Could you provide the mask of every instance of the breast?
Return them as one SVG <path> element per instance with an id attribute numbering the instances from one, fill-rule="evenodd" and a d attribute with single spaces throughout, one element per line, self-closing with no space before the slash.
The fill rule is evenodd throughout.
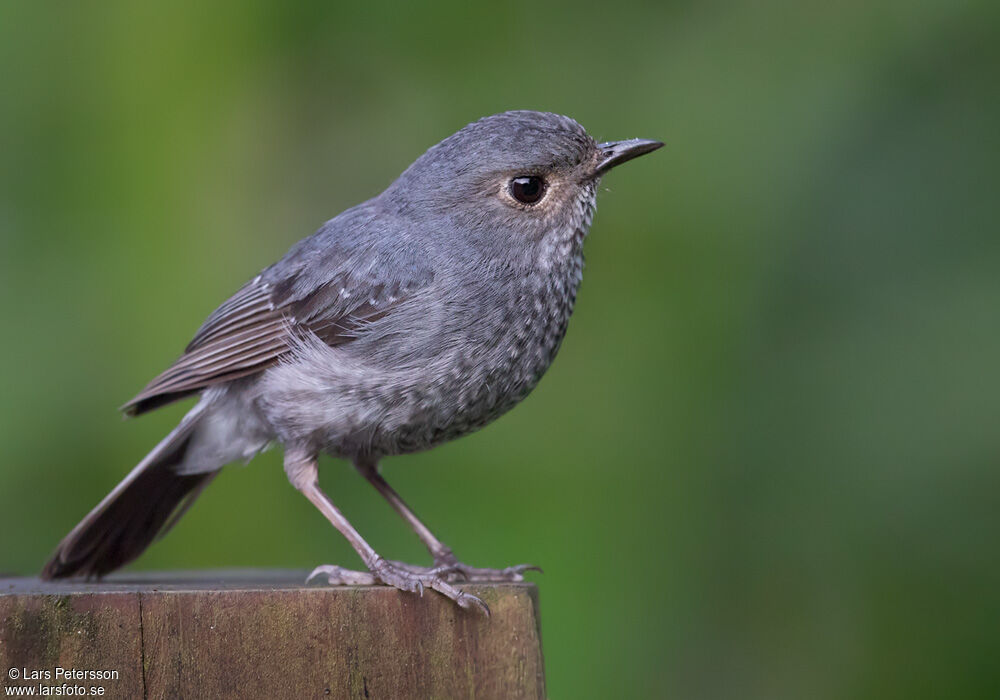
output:
<path id="1" fill-rule="evenodd" d="M 433 383 L 418 382 L 396 394 L 401 409 L 398 421 L 391 421 L 378 431 L 380 448 L 387 455 L 422 450 L 479 429 L 509 410 L 528 395 L 554 360 L 566 332 L 581 277 L 583 259 L 579 256 L 559 270 L 538 270 L 520 277 L 517 283 L 505 286 L 502 294 L 491 288 L 488 302 L 471 303 L 466 306 L 467 319 L 456 325 L 450 344 L 431 362 L 429 375 L 436 377 Z"/>

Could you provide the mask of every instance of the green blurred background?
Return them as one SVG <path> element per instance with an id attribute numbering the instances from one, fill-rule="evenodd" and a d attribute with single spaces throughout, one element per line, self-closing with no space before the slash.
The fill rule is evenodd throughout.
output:
<path id="1" fill-rule="evenodd" d="M 386 476 L 464 560 L 480 565 L 538 562 L 549 689 L 555 698 L 1000 698 L 1000 430 L 1000 231 L 1000 5 L 983 1 L 736 2 L 407 4 L 261 3 L 0 3 L 0 278 L 4 319 L 0 358 L 0 570 L 35 574 L 56 543 L 181 416 L 186 405 L 123 423 L 114 410 L 173 359 L 214 306 L 328 217 L 377 193 L 427 147 L 480 116 L 517 107 L 571 114 L 597 138 L 656 137 L 668 146 L 606 177 L 587 250 L 588 264 L 573 323 L 556 364 L 525 404 L 480 433 L 425 454 L 386 460 Z M 286 481 L 274 451 L 222 475 L 174 531 L 135 564 L 134 569 L 359 564 L 348 546 Z M 385 556 L 426 561 L 417 539 L 349 466 L 327 459 L 322 481 L 355 524 Z"/>

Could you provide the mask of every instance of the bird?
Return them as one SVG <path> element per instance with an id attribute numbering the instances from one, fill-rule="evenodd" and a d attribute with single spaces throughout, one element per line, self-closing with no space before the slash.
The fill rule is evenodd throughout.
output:
<path id="1" fill-rule="evenodd" d="M 136 416 L 189 396 L 199 399 L 176 427 L 60 542 L 41 573 L 42 579 L 98 578 L 132 561 L 175 524 L 226 464 L 249 460 L 272 444 L 281 444 L 287 478 L 352 545 L 367 569 L 361 572 L 324 564 L 309 574 L 332 585 L 379 584 L 422 595 L 426 588 L 489 615 L 487 604 L 454 584 L 463 581 L 520 581 L 532 565 L 490 569 L 466 566 L 417 516 L 380 474 L 381 458 L 425 450 L 483 427 L 523 400 L 550 366 L 562 342 L 582 278 L 584 241 L 593 219 L 599 183 L 611 168 L 664 146 L 659 140 L 635 139 L 597 143 L 574 119 L 553 113 L 521 110 L 499 113 L 474 121 L 422 153 L 385 191 L 331 219 L 248 282 L 209 315 L 179 358 L 122 408 L 126 416 Z M 318 456 L 324 453 L 350 461 L 411 527 L 433 556 L 433 566 L 423 567 L 385 559 L 357 531 L 318 484 Z"/>

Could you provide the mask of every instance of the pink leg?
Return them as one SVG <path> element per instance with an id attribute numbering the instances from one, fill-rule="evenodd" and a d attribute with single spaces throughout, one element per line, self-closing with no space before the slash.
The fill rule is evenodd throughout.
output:
<path id="1" fill-rule="evenodd" d="M 495 581 L 524 581 L 524 571 L 531 570 L 542 571 L 539 567 L 525 564 L 499 569 L 474 568 L 459 562 L 449 547 L 436 538 L 433 534 L 407 505 L 399 495 L 382 477 L 375 463 L 359 462 L 354 465 L 358 470 L 389 503 L 398 514 L 409 524 L 432 555 L 436 570 L 447 575 L 448 580 L 463 580 L 480 582 Z M 420 570 L 420 567 L 401 565 L 411 570 Z"/>
<path id="2" fill-rule="evenodd" d="M 369 572 L 350 571 L 337 566 L 327 565 L 318 567 L 310 574 L 309 579 L 319 575 L 325 575 L 329 583 L 361 585 L 381 583 L 406 591 L 422 594 L 425 587 L 439 592 L 466 608 L 475 605 L 489 617 L 489 609 L 483 601 L 450 585 L 437 570 L 419 570 L 406 568 L 382 558 L 361 536 L 318 485 L 316 455 L 290 449 L 285 454 L 285 469 L 291 483 L 304 494 L 349 542 L 361 558 Z"/>

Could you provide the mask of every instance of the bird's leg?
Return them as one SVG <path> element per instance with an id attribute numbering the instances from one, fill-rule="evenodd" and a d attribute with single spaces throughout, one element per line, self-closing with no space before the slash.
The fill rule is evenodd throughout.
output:
<path id="1" fill-rule="evenodd" d="M 461 580 L 478 582 L 497 581 L 524 581 L 524 571 L 532 570 L 541 571 L 540 567 L 525 564 L 513 566 L 502 569 L 491 569 L 471 567 L 460 562 L 449 547 L 440 541 L 407 505 L 399 495 L 380 474 L 376 463 L 360 461 L 354 464 L 358 470 L 390 504 L 393 508 L 411 527 L 430 552 L 434 561 L 435 569 L 425 569 L 404 564 L 398 564 L 411 571 L 437 571 L 445 575 L 450 581 Z"/>
<path id="2" fill-rule="evenodd" d="M 425 587 L 438 591 L 465 608 L 476 606 L 489 617 L 489 607 L 477 597 L 455 588 L 437 570 L 425 570 L 421 571 L 405 568 L 378 555 L 319 487 L 316 455 L 307 452 L 288 449 L 285 456 L 285 469 L 291 483 L 306 496 L 348 541 L 362 559 L 369 572 L 349 571 L 338 566 L 326 565 L 317 567 L 306 580 L 323 574 L 331 584 L 365 585 L 381 583 L 422 595 Z"/>

